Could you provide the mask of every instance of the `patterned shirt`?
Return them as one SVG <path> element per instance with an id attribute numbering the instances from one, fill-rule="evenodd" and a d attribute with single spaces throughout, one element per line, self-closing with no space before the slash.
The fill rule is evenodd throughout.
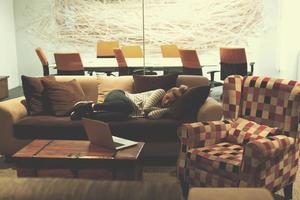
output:
<path id="1" fill-rule="evenodd" d="M 134 94 L 130 94 L 132 93 L 125 92 L 125 94 L 128 98 L 132 100 L 132 102 L 137 106 L 133 114 L 132 112 L 132 116 L 145 116 L 145 111 L 150 110 L 151 110 L 146 116 L 151 119 L 156 119 L 160 118 L 163 114 L 167 112 L 168 108 L 159 108 L 159 103 L 166 93 L 163 89 L 155 89 L 157 90 L 153 90 L 145 92 Z"/>

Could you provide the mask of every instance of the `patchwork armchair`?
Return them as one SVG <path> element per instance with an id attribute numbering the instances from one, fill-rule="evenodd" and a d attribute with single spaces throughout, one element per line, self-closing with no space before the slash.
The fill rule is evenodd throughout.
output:
<path id="1" fill-rule="evenodd" d="M 293 183 L 297 173 L 299 154 L 299 133 L 300 82 L 264 77 L 255 77 L 251 76 L 245 77 L 234 75 L 225 79 L 223 89 L 223 104 L 224 120 L 220 121 L 200 122 L 183 124 L 178 130 L 178 134 L 181 142 L 181 150 L 177 165 L 178 176 L 182 183 L 186 187 L 204 186 L 211 187 L 263 187 L 268 189 L 273 192 L 283 188 L 286 197 L 291 199 Z"/>

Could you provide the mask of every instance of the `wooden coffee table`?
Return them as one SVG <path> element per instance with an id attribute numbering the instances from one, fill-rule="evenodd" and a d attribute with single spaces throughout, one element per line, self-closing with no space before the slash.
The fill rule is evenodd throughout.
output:
<path id="1" fill-rule="evenodd" d="M 139 156 L 144 144 L 143 142 L 139 142 L 137 145 L 114 152 L 92 144 L 88 141 L 64 140 L 35 140 L 19 151 L 13 156 L 13 160 L 16 164 L 18 177 L 54 177 L 77 178 L 102 179 L 117 180 L 142 180 L 142 167 Z"/>

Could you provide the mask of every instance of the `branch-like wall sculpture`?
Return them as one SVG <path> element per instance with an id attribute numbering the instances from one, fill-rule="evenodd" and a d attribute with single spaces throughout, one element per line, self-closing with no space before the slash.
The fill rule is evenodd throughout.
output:
<path id="1" fill-rule="evenodd" d="M 153 56 L 160 54 L 160 45 L 166 43 L 175 43 L 181 48 L 195 48 L 200 52 L 218 48 L 218 47 L 232 45 L 247 46 L 251 38 L 255 38 L 262 25 L 262 0 L 193 0 L 145 0 L 145 36 L 146 54 Z M 66 48 L 72 48 L 81 51 L 85 51 L 89 48 L 93 47 L 93 52 L 97 40 L 119 40 L 121 45 L 136 44 L 142 45 L 143 40 L 142 33 L 142 4 L 141 0 L 48 0 L 43 9 L 44 13 L 37 14 L 30 5 L 31 0 L 27 0 L 28 4 L 26 14 L 32 18 L 26 29 L 36 40 L 47 42 L 57 46 L 62 45 Z"/>

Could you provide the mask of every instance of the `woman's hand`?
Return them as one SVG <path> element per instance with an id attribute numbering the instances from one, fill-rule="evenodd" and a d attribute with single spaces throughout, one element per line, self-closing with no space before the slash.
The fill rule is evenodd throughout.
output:
<path id="1" fill-rule="evenodd" d="M 150 113 L 152 111 L 160 109 L 159 107 L 149 107 L 151 108 L 147 108 L 143 110 L 146 115 L 148 115 L 148 113 Z"/>

